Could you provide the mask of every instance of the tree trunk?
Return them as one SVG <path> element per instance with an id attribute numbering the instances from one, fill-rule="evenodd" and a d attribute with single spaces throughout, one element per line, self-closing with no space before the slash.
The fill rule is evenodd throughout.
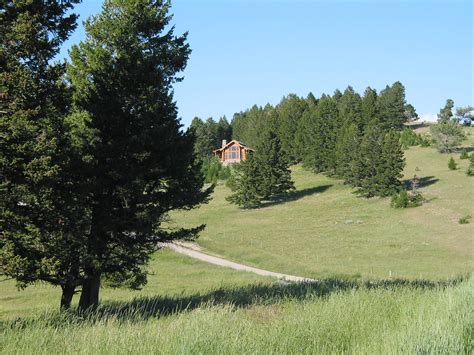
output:
<path id="1" fill-rule="evenodd" d="M 62 293 L 60 307 L 61 310 L 67 310 L 70 308 L 72 300 L 75 290 L 75 285 L 71 284 L 61 285 L 62 291 Z"/>
<path id="2" fill-rule="evenodd" d="M 86 278 L 83 283 L 81 294 L 79 302 L 79 310 L 84 311 L 90 309 L 94 309 L 98 306 L 99 302 L 100 278 L 100 273 L 96 272 Z"/>

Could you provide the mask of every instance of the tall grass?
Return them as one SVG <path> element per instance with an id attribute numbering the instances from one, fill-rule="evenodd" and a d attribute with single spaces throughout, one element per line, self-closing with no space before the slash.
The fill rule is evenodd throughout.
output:
<path id="1" fill-rule="evenodd" d="M 0 350 L 5 353 L 173 353 L 394 353 L 473 353 L 473 292 L 474 280 L 471 278 L 457 283 L 401 282 L 358 283 L 330 280 L 312 285 L 265 285 L 223 289 L 193 296 L 169 298 L 144 298 L 126 302 L 105 304 L 97 313 L 80 315 L 73 313 L 67 314 L 51 313 L 31 318 L 1 322 Z"/>

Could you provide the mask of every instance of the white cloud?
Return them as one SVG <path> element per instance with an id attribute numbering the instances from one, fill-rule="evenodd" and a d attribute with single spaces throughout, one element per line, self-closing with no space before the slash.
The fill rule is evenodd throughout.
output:
<path id="1" fill-rule="evenodd" d="M 426 113 L 425 114 L 421 114 L 419 120 L 421 121 L 432 122 L 436 122 L 438 118 L 437 115 L 438 114 Z"/>

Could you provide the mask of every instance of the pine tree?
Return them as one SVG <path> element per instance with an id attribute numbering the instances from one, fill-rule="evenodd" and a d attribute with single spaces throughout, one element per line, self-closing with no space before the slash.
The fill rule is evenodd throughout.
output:
<path id="1" fill-rule="evenodd" d="M 89 158 L 78 172 L 78 178 L 87 182 L 88 210 L 90 217 L 90 227 L 85 234 L 84 247 L 78 250 L 83 278 L 79 308 L 84 309 L 98 305 L 101 277 L 114 286 L 137 288 L 146 283 L 146 266 L 152 253 L 160 247 L 160 242 L 167 242 L 179 238 L 193 238 L 205 226 L 171 231 L 160 226 L 170 210 L 190 209 L 207 200 L 211 190 L 202 190 L 203 178 L 193 152 L 193 135 L 182 131 L 173 97 L 172 84 L 180 80 L 177 74 L 184 69 L 190 52 L 185 36 L 176 36 L 170 22 L 169 3 L 150 0 L 106 0 L 101 13 L 85 21 L 86 39 L 70 51 L 72 62 L 68 69 L 69 78 L 73 86 L 75 107 L 89 116 L 88 126 L 93 129 L 94 141 L 85 141 Z"/>
<path id="2" fill-rule="evenodd" d="M 376 181 L 377 168 L 382 152 L 383 136 L 380 131 L 380 126 L 375 119 L 366 126 L 355 160 L 353 163 L 353 178 L 352 183 L 355 188 L 356 186 L 356 193 L 366 197 L 373 197 L 376 193 L 375 185 Z"/>
<path id="3" fill-rule="evenodd" d="M 373 119 L 378 117 L 377 108 L 377 94 L 376 90 L 372 89 L 371 87 L 367 87 L 362 98 L 361 103 L 361 117 L 363 125 L 362 131 L 368 123 Z"/>
<path id="4" fill-rule="evenodd" d="M 254 104 L 251 109 L 239 113 L 235 113 L 231 124 L 232 128 L 232 138 L 240 141 L 251 147 L 255 147 L 258 143 L 260 134 L 262 130 L 267 124 L 265 112 L 269 108 L 264 109 Z"/>
<path id="5" fill-rule="evenodd" d="M 337 137 L 337 110 L 336 101 L 330 97 L 322 94 L 315 111 L 315 121 L 316 125 L 315 129 L 315 133 L 313 137 L 313 142 L 307 143 L 311 145 L 314 162 L 313 169 L 316 171 L 326 171 L 331 174 L 335 174 L 336 165 L 335 152 L 335 148 Z"/>
<path id="6" fill-rule="evenodd" d="M 231 189 L 233 193 L 226 198 L 226 200 L 243 208 L 255 208 L 259 206 L 263 198 L 261 190 L 260 191 L 261 179 L 260 172 L 258 164 L 255 159 L 253 154 L 250 154 L 245 161 L 235 165 L 230 179 L 229 180 L 228 185 Z"/>
<path id="7" fill-rule="evenodd" d="M 376 196 L 389 196 L 399 192 L 402 184 L 400 180 L 403 176 L 403 171 L 405 164 L 405 160 L 403 150 L 400 143 L 400 136 L 398 132 L 392 131 L 386 133 L 383 140 L 382 154 L 380 158 L 380 161 L 377 167 L 376 178 Z"/>
<path id="8" fill-rule="evenodd" d="M 448 152 L 452 152 L 465 138 L 465 136 L 462 129 L 459 125 L 459 123 L 453 120 L 448 120 L 448 121 L 435 124 L 430 126 L 430 131 L 434 144 L 439 152 L 443 153 Z"/>
<path id="9" fill-rule="evenodd" d="M 261 141 L 257 146 L 255 153 L 250 155 L 248 159 L 236 166 L 234 173 L 229 185 L 234 193 L 226 199 L 230 202 L 238 205 L 244 208 L 253 208 L 258 206 L 264 201 L 276 195 L 284 193 L 294 189 L 294 185 L 291 179 L 291 173 L 287 159 L 282 153 L 281 144 L 279 139 L 272 127 L 268 127 L 262 134 Z"/>
<path id="10" fill-rule="evenodd" d="M 60 47 L 76 26 L 76 15 L 70 13 L 77 0 L 49 1 L 32 0 L 28 1 L 3 1 L 0 7 L 0 231 L 0 267 L 3 274 L 16 279 L 18 286 L 23 288 L 37 281 L 42 281 L 62 287 L 61 308 L 69 308 L 76 287 L 81 283 L 78 252 L 81 248 L 84 232 L 87 228 L 88 216 L 83 209 L 84 198 L 82 192 L 84 183 L 76 179 L 78 161 L 85 157 L 75 154 L 74 137 L 85 133 L 78 125 L 70 128 L 66 119 L 70 105 L 70 91 L 62 79 L 65 71 L 65 64 L 52 61 Z"/>
<path id="11" fill-rule="evenodd" d="M 289 168 L 288 160 L 282 152 L 280 140 L 274 130 L 270 128 L 263 133 L 260 144 L 257 146 L 256 150 L 255 159 L 259 167 L 261 180 L 260 183 L 261 198 L 266 199 L 277 194 L 285 193 L 294 189 L 294 184 L 291 178 L 291 172 Z"/>
<path id="12" fill-rule="evenodd" d="M 299 121 L 307 107 L 306 101 L 294 94 L 289 94 L 288 96 L 284 97 L 275 109 L 277 110 L 279 118 L 278 133 L 282 148 L 283 153 L 291 163 L 297 162 L 298 153 L 298 149 L 295 138 L 296 133 Z"/>
<path id="13" fill-rule="evenodd" d="M 202 161 L 211 158 L 213 154 L 213 150 L 221 147 L 221 142 L 222 142 L 219 138 L 219 129 L 218 124 L 214 121 L 212 117 L 208 118 L 205 122 L 196 117 L 193 120 L 190 126 L 191 131 L 193 132 L 195 140 L 194 147 L 194 151 L 198 159 Z"/>
<path id="14" fill-rule="evenodd" d="M 387 130 L 390 129 L 401 130 L 404 124 L 407 120 L 405 113 L 406 106 L 405 95 L 405 87 L 399 82 L 395 82 L 392 86 L 388 86 L 383 90 L 381 92 L 377 100 L 377 106 L 378 116 L 382 128 Z"/>
<path id="15" fill-rule="evenodd" d="M 217 139 L 216 139 L 219 145 L 225 139 L 228 143 L 232 138 L 232 128 L 227 119 L 226 116 L 222 116 L 217 123 Z"/>
<path id="16" fill-rule="evenodd" d="M 449 161 L 448 162 L 448 168 L 451 170 L 455 170 L 457 169 L 457 165 L 454 159 L 452 158 L 454 157 L 450 157 Z"/>
<path id="17" fill-rule="evenodd" d="M 345 125 L 348 122 L 356 124 L 359 129 L 362 129 L 361 100 L 360 95 L 354 91 L 354 89 L 350 86 L 348 86 L 339 100 L 337 105 L 338 109 L 338 114 L 339 120 L 341 127 Z"/>
<path id="18" fill-rule="evenodd" d="M 359 139 L 357 123 L 346 122 L 342 128 L 337 140 L 335 149 L 336 169 L 336 175 L 344 179 L 346 183 L 352 183 L 354 176 L 353 168 L 355 160 L 357 159 L 357 153 L 359 149 L 360 139 Z"/>
<path id="19" fill-rule="evenodd" d="M 445 106 L 441 109 L 440 108 L 440 113 L 436 116 L 438 116 L 438 122 L 441 123 L 445 123 L 449 121 L 450 121 L 453 116 L 453 114 L 452 110 L 454 106 L 454 101 L 451 99 L 447 99 Z"/>
<path id="20" fill-rule="evenodd" d="M 466 175 L 470 176 L 474 176 L 474 153 L 471 153 L 469 160 L 470 160 L 470 163 L 466 172 Z"/>
<path id="21" fill-rule="evenodd" d="M 399 141 L 399 134 L 394 131 L 384 132 L 375 119 L 367 125 L 365 132 L 360 144 L 360 148 L 353 164 L 353 179 L 352 184 L 357 188 L 356 193 L 362 196 L 368 197 L 379 196 L 389 196 L 400 190 L 401 184 L 400 180 L 405 164 L 403 150 Z"/>

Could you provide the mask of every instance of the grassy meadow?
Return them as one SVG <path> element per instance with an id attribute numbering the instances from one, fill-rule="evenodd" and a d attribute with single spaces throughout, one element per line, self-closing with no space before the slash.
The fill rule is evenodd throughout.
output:
<path id="1" fill-rule="evenodd" d="M 470 275 L 474 265 L 474 223 L 458 224 L 459 217 L 474 215 L 474 178 L 465 175 L 468 161 L 459 159 L 459 153 L 453 155 L 460 168 L 454 171 L 448 169 L 449 154 L 439 154 L 432 148 L 411 147 L 406 152 L 405 180 L 417 174 L 420 179 L 420 190 L 428 201 L 421 207 L 397 210 L 390 207 L 390 199 L 358 199 L 345 184 L 322 175 L 315 175 L 299 167 L 292 168 L 297 190 L 284 200 L 272 202 L 256 210 L 241 210 L 225 201 L 229 189 L 219 184 L 210 203 L 198 209 L 171 215 L 175 224 L 189 226 L 206 223 L 207 227 L 197 242 L 204 251 L 246 264 L 274 271 L 320 279 L 314 284 L 288 284 L 244 272 L 235 271 L 208 264 L 165 250 L 158 252 L 151 261 L 149 283 L 140 291 L 104 288 L 101 292 L 101 306 L 95 314 L 58 313 L 60 290 L 41 283 L 18 292 L 12 280 L 0 280 L 0 353 L 11 354 L 91 353 L 95 354 L 116 353 L 413 353 L 472 353 L 474 349 L 474 278 Z M 466 147 L 471 148 L 474 142 L 474 129 L 470 129 Z"/>
<path id="2" fill-rule="evenodd" d="M 159 297 L 143 298 L 130 302 L 115 302 L 103 305 L 96 314 L 82 316 L 53 312 L 14 321 L 1 321 L 0 352 L 21 354 L 82 353 L 92 354 L 125 353 L 149 354 L 154 353 L 174 354 L 179 353 L 381 353 L 473 353 L 473 279 L 468 279 L 451 285 L 431 283 L 384 282 L 368 285 L 360 285 L 346 281 L 326 281 L 315 284 L 263 285 L 220 289 L 203 295 L 179 296 L 169 299 Z"/>
<path id="3" fill-rule="evenodd" d="M 390 208 L 390 198 L 359 198 L 351 193 L 351 188 L 339 181 L 320 174 L 316 175 L 297 166 L 293 168 L 293 176 L 297 190 L 284 200 L 270 203 L 256 210 L 242 210 L 224 200 L 231 191 L 223 184 L 216 187 L 213 199 L 209 204 L 192 211 L 173 215 L 176 224 L 189 226 L 206 223 L 207 227 L 197 242 L 206 252 L 222 256 L 238 262 L 274 271 L 314 278 L 335 277 L 373 279 L 396 277 L 400 278 L 437 280 L 471 272 L 474 267 L 474 222 L 467 224 L 458 224 L 459 219 L 465 216 L 474 216 L 474 179 L 465 174 L 469 160 L 459 160 L 459 154 L 440 154 L 434 148 L 411 147 L 406 152 L 405 179 L 410 179 L 416 174 L 420 179 L 420 190 L 428 202 L 420 207 L 400 210 Z M 468 128 L 465 146 L 472 150 L 474 139 L 474 128 Z M 448 159 L 452 155 L 460 167 L 454 171 L 448 169 Z"/>
<path id="4" fill-rule="evenodd" d="M 101 301 L 105 303 L 116 301 L 126 301 L 138 297 L 172 297 L 176 295 L 187 296 L 202 292 L 206 292 L 213 289 L 248 285 L 256 282 L 260 283 L 274 281 L 253 274 L 212 266 L 165 249 L 158 252 L 150 263 L 148 283 L 141 291 L 133 291 L 125 289 L 118 289 L 104 288 L 101 292 Z M 61 289 L 57 287 L 52 287 L 46 284 L 38 284 L 28 287 L 24 290 L 18 291 L 13 280 L 4 281 L 0 283 L 0 320 L 19 318 L 57 310 L 61 294 Z M 79 301 L 77 295 L 74 300 Z"/>

